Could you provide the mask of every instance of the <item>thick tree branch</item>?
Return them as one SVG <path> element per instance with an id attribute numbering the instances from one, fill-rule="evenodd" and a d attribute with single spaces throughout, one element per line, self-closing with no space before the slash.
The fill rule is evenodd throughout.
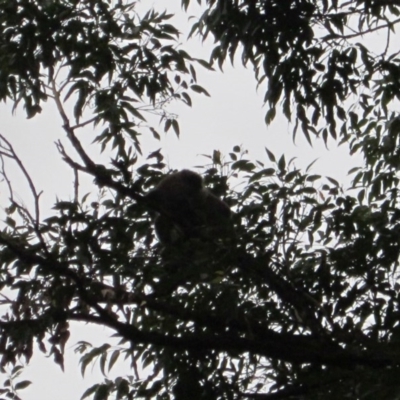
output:
<path id="1" fill-rule="evenodd" d="M 63 311 L 57 311 L 57 315 L 67 320 L 78 320 L 107 326 L 119 333 L 124 339 L 137 343 L 149 344 L 186 349 L 201 349 L 207 350 L 248 352 L 275 359 L 297 363 L 314 363 L 340 366 L 344 368 L 352 368 L 358 364 L 376 367 L 400 363 L 400 351 L 383 351 L 381 347 L 378 351 L 351 351 L 332 344 L 322 343 L 306 336 L 283 334 L 268 330 L 262 330 L 255 340 L 238 336 L 231 328 L 222 332 L 224 322 L 217 322 L 215 318 L 210 317 L 211 324 L 220 325 L 220 332 L 216 334 L 196 334 L 177 337 L 150 331 L 143 331 L 129 324 L 118 321 L 117 316 L 100 307 L 95 297 L 86 291 L 84 279 L 77 276 L 75 272 L 63 264 L 49 260 L 31 253 L 27 250 L 22 248 L 0 235 L 0 244 L 5 245 L 21 259 L 28 263 L 37 264 L 50 273 L 57 271 L 57 274 L 66 276 L 74 280 L 78 288 L 78 292 L 82 298 L 98 315 L 71 313 Z M 181 316 L 190 319 L 196 320 L 196 317 L 191 316 L 186 312 L 182 312 Z M 160 310 L 165 306 L 149 301 L 148 305 L 158 306 Z M 1 322 L 0 326 L 5 328 L 12 322 Z M 197 315 L 197 320 L 206 325 L 206 318 L 200 319 Z"/>

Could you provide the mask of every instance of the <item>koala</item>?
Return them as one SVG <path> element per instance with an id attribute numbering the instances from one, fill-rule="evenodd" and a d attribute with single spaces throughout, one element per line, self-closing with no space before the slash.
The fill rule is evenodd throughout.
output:
<path id="1" fill-rule="evenodd" d="M 231 211 L 228 205 L 216 196 L 208 189 L 204 187 L 203 178 L 195 172 L 185 169 L 178 172 L 168 175 L 161 180 L 159 184 L 143 198 L 158 211 L 154 224 L 156 234 L 160 242 L 164 245 L 168 245 L 173 244 L 190 237 L 217 238 L 223 237 L 229 230 L 231 215 Z"/>

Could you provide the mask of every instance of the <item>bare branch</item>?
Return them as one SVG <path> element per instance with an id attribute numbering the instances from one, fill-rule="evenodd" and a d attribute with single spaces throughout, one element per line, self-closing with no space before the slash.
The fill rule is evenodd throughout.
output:
<path id="1" fill-rule="evenodd" d="M 5 180 L 9 190 L 9 193 L 11 201 L 14 202 L 13 195 L 13 191 L 12 187 L 11 182 L 8 177 L 5 170 L 5 165 L 3 157 L 0 157 L 1 163 L 1 170 L 0 172 L 3 177 Z M 9 155 L 2 152 L 0 152 L 1 155 L 3 156 L 10 157 Z"/>
<path id="2" fill-rule="evenodd" d="M 79 173 L 77 168 L 74 168 L 74 200 L 77 204 L 78 203 L 79 195 Z"/>
<path id="3" fill-rule="evenodd" d="M 73 160 L 72 159 L 66 152 L 64 147 L 60 141 L 56 141 L 55 144 L 59 152 L 62 156 L 64 161 L 68 164 L 75 170 L 79 171 L 83 171 L 89 174 L 90 174 L 89 170 L 86 167 L 79 164 Z"/>
<path id="4" fill-rule="evenodd" d="M 73 126 L 69 129 L 75 130 L 75 129 L 83 127 L 95 121 L 96 121 L 96 117 L 94 117 L 90 119 L 79 124 Z"/>
<path id="5" fill-rule="evenodd" d="M 80 142 L 74 133 L 74 128 L 72 128 L 67 115 L 63 107 L 60 97 L 60 93 L 57 89 L 55 85 L 55 81 L 53 79 L 52 84 L 52 88 L 54 96 L 55 101 L 59 112 L 63 121 L 63 128 L 65 131 L 69 140 L 88 169 L 93 171 L 96 169 L 96 165 L 87 154 L 84 150 Z"/>
<path id="6" fill-rule="evenodd" d="M 34 203 L 35 213 L 34 224 L 36 229 L 40 228 L 39 227 L 40 216 L 39 199 L 42 192 L 38 193 L 33 182 L 33 181 L 19 157 L 18 157 L 11 144 L 1 133 L 0 135 L 0 140 L 6 143 L 7 147 L 2 146 L 6 150 L 10 152 L 11 156 L 10 156 L 18 165 L 20 169 L 24 175 L 27 181 L 34 198 Z"/>

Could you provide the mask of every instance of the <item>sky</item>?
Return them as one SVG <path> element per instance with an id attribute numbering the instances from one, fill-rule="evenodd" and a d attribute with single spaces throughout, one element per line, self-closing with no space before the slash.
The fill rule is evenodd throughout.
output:
<path id="1" fill-rule="evenodd" d="M 265 109 L 262 103 L 264 93 L 262 88 L 257 92 L 252 68 L 244 69 L 238 61 L 233 67 L 228 62 L 222 71 L 210 72 L 199 67 L 197 71 L 199 84 L 206 88 L 212 97 L 192 94 L 193 108 L 182 105 L 172 105 L 170 110 L 178 115 L 181 133 L 178 139 L 171 129 L 159 142 L 152 138 L 143 138 L 144 155 L 161 147 L 171 168 L 189 168 L 208 163 L 203 155 L 219 149 L 225 155 L 237 144 L 249 151 L 249 159 L 269 163 L 265 150 L 265 146 L 278 156 L 284 153 L 287 160 L 296 156 L 296 167 L 304 168 L 317 159 L 312 172 L 329 176 L 348 186 L 350 179 L 347 175 L 348 169 L 361 164 L 360 158 L 349 157 L 347 147 L 339 147 L 332 141 L 327 150 L 322 141 L 316 141 L 312 148 L 298 132 L 295 144 L 291 135 L 291 127 L 283 117 L 279 115 L 269 127 L 264 124 Z M 48 104 L 40 115 L 30 120 L 26 119 L 24 112 L 21 108 L 13 115 L 10 104 L 0 105 L 0 133 L 9 139 L 31 175 L 38 190 L 43 191 L 41 202 L 44 217 L 49 214 L 56 198 L 72 199 L 72 171 L 60 159 L 53 142 L 59 139 L 66 143 L 65 135 L 61 127 L 62 123 L 53 104 Z M 32 361 L 23 373 L 22 378 L 32 380 L 34 384 L 20 393 L 24 400 L 66 400 L 80 397 L 86 388 L 101 379 L 96 365 L 92 373 L 89 367 L 85 381 L 81 378 L 78 362 L 78 356 L 73 353 L 73 344 L 80 340 L 86 340 L 100 346 L 112 334 L 106 329 L 75 325 L 71 339 L 67 345 L 65 374 L 50 359 L 40 356 L 34 356 Z M 17 195 L 28 207 L 32 208 L 32 198 L 25 182 L 14 166 L 9 166 L 8 171 L 15 184 Z M 185 49 L 193 56 L 208 59 L 212 46 L 212 41 L 208 40 L 203 44 L 196 38 L 187 43 L 183 33 L 182 40 Z M 168 3 L 169 11 L 179 14 L 171 23 L 180 25 L 182 32 L 186 32 L 191 23 L 188 19 L 189 15 L 196 13 L 199 8 L 192 6 L 187 15 L 180 11 L 180 0 Z M 162 11 L 167 2 L 160 0 L 156 1 L 142 0 L 137 9 L 145 10 L 152 6 Z M 0 183 L 0 198 L 4 203 L 8 196 L 4 183 Z M 91 178 L 82 178 L 82 196 L 86 184 L 90 188 Z M 90 130 L 84 131 L 88 144 L 94 136 Z M 124 374 L 126 366 L 122 366 L 116 371 Z M 4 220 L 4 209 L 0 209 L 0 218 Z M 162 126 L 157 130 L 162 134 Z"/>

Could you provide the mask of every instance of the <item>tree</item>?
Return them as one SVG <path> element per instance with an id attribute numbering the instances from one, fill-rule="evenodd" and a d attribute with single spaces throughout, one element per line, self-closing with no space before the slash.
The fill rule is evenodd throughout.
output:
<path id="1" fill-rule="evenodd" d="M 176 45 L 177 29 L 166 22 L 171 15 L 150 11 L 143 17 L 135 13 L 135 2 L 14 0 L 0 3 L 0 99 L 23 105 L 29 118 L 35 118 L 45 100 L 54 101 L 61 116 L 68 146 L 58 141 L 59 155 L 75 173 L 75 195 L 73 201 L 61 200 L 54 205 L 54 214 L 41 218 L 38 190 L 7 136 L 0 135 L 2 175 L 10 191 L 10 202 L 0 236 L 2 306 L 0 351 L 2 368 L 16 366 L 2 393 L 10 398 L 30 383 L 17 381 L 21 360 L 29 360 L 36 349 L 52 355 L 61 368 L 71 320 L 110 327 L 120 339 L 119 347 L 80 345 L 82 370 L 98 358 L 103 372 L 111 369 L 122 355 L 131 360 L 133 370 L 115 380 L 107 379 L 88 389 L 82 398 L 153 399 L 327 399 L 332 398 L 393 399 L 398 397 L 399 345 L 398 261 L 399 257 L 398 157 L 399 125 L 394 106 L 398 95 L 398 54 L 390 51 L 390 40 L 400 10 L 396 1 L 317 2 L 312 0 L 274 1 L 204 1 L 204 13 L 193 27 L 193 34 L 213 34 L 217 42 L 210 61 L 222 65 L 241 45 L 243 63 L 253 63 L 258 81 L 267 80 L 267 123 L 272 122 L 278 103 L 289 119 L 294 112 L 294 135 L 299 127 L 311 143 L 318 136 L 349 142 L 350 152 L 363 152 L 366 166 L 355 171 L 353 191 L 344 191 L 337 181 L 294 168 L 293 163 L 268 151 L 269 164 L 248 159 L 244 150 L 237 146 L 226 158 L 214 151 L 211 167 L 202 172 L 209 187 L 232 207 L 235 236 L 220 240 L 191 236 L 178 247 L 163 249 L 154 236 L 151 217 L 158 210 L 142 196 L 162 178 L 163 156 L 159 150 L 142 157 L 139 134 L 159 135 L 146 119 L 148 113 L 155 113 L 179 135 L 179 125 L 166 106 L 172 99 L 192 104 L 188 90 L 208 94 L 196 81 L 195 67 L 213 68 L 208 62 L 194 59 Z M 29 183 L 35 203 L 33 212 L 16 200 L 5 167 L 7 160 L 17 163 Z M 107 151 L 112 157 L 108 164 L 98 162 L 79 137 L 81 127 L 105 128 L 95 136 L 90 151 Z M 388 43 L 382 54 L 375 55 L 358 39 L 379 29 L 387 31 Z M 82 197 L 77 184 L 82 173 L 93 177 L 96 190 Z M 151 365 L 153 373 L 139 379 L 136 370 Z M 240 192 L 228 189 L 232 179 L 242 183 Z"/>

